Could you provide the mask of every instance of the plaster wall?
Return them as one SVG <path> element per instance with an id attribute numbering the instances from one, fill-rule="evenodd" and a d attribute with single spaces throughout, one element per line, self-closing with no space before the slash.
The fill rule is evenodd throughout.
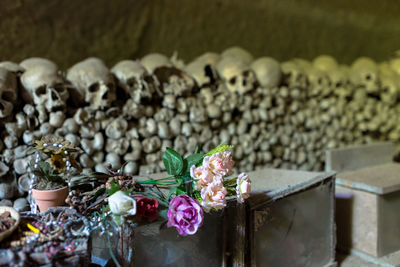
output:
<path id="1" fill-rule="evenodd" d="M 161 52 L 171 56 L 175 50 L 186 61 L 206 51 L 219 52 L 228 46 L 239 45 L 249 50 L 257 57 L 265 55 L 272 56 L 281 61 L 296 57 L 311 59 L 321 54 L 332 54 L 339 62 L 348 64 L 360 56 L 368 56 L 378 60 L 384 60 L 399 48 L 400 36 L 400 3 L 393 0 L 372 1 L 354 0 L 321 1 L 311 0 L 263 0 L 239 1 L 205 0 L 201 1 L 169 0 L 99 0 L 89 1 L 69 0 L 1 0 L 0 5 L 0 60 L 10 60 L 18 62 L 28 57 L 39 56 L 48 58 L 58 63 L 63 69 L 89 56 L 97 56 L 103 59 L 110 65 L 122 59 L 140 57 L 151 52 Z"/>

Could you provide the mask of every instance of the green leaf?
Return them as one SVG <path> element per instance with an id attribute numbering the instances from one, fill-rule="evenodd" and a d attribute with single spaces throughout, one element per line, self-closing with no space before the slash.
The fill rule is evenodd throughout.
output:
<path id="1" fill-rule="evenodd" d="M 171 188 L 169 193 L 167 197 L 167 201 L 170 201 L 172 195 L 175 194 L 176 194 L 177 188 L 175 187 L 173 188 Z"/>
<path id="2" fill-rule="evenodd" d="M 177 197 L 179 195 L 187 194 L 186 191 L 182 190 L 178 188 L 176 188 L 176 193 Z"/>
<path id="3" fill-rule="evenodd" d="M 195 149 L 194 154 L 196 154 L 200 153 L 201 149 L 201 146 L 199 145 L 197 145 Z"/>
<path id="4" fill-rule="evenodd" d="M 111 188 L 107 191 L 110 196 L 116 192 L 119 191 L 120 187 L 117 183 L 113 182 L 111 184 Z"/>
<path id="5" fill-rule="evenodd" d="M 115 221 L 118 226 L 121 226 L 121 217 L 122 216 L 113 214 L 114 221 Z"/>
<path id="6" fill-rule="evenodd" d="M 184 164 L 182 157 L 180 156 L 178 152 L 174 151 L 173 149 L 167 148 L 163 155 L 163 160 L 167 173 L 171 175 L 177 175 L 181 174 L 182 170 L 183 170 Z"/>
<path id="7" fill-rule="evenodd" d="M 204 158 L 204 154 L 199 153 L 195 153 L 185 158 L 185 159 L 187 162 L 187 171 L 189 171 L 192 165 L 195 165 L 197 167 L 202 164 L 203 158 Z"/>
<path id="8" fill-rule="evenodd" d="M 223 152 L 230 149 L 234 147 L 233 145 L 228 145 L 224 143 L 222 143 L 215 148 L 210 151 L 205 155 L 210 156 L 214 154 L 219 152 Z"/>
<path id="9" fill-rule="evenodd" d="M 168 215 L 167 217 L 168 209 L 163 209 L 159 211 L 159 216 L 166 220 L 168 220 Z"/>

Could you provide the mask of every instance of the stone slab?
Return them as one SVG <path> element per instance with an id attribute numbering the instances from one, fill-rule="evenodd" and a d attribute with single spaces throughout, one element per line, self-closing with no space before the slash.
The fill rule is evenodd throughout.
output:
<path id="1" fill-rule="evenodd" d="M 338 173 L 336 181 L 336 184 L 343 186 L 365 191 L 370 192 L 381 195 L 386 194 L 400 190 L 400 164 L 396 163 L 388 163 L 380 165 L 368 167 L 357 170 Z"/>
<path id="2" fill-rule="evenodd" d="M 369 266 L 392 267 L 399 267 L 400 265 L 400 250 L 385 256 L 384 257 L 376 258 L 369 255 L 356 250 L 352 250 L 350 255 L 348 256 L 350 260 L 344 261 L 339 265 L 345 267 L 349 266 L 353 267 L 364 266 Z"/>
<path id="3" fill-rule="evenodd" d="M 252 181 L 252 197 L 247 200 L 252 209 L 257 208 L 258 204 L 265 203 L 266 199 L 270 199 L 272 201 L 279 199 L 291 194 L 302 191 L 334 178 L 336 174 L 335 172 L 314 172 L 273 169 L 267 169 L 269 168 L 247 173 Z"/>
<path id="4" fill-rule="evenodd" d="M 326 151 L 326 160 L 325 171 L 331 171 L 333 170 L 338 172 L 354 170 L 369 166 L 373 166 L 391 162 L 395 152 L 395 145 L 390 142 L 381 142 L 372 144 L 351 146 L 343 148 L 333 149 Z"/>
<path id="5" fill-rule="evenodd" d="M 377 223 L 378 219 L 378 213 L 377 208 L 378 196 L 372 193 L 339 186 L 336 186 L 336 216 L 337 234 L 338 248 L 344 251 L 349 251 L 352 249 L 356 249 L 377 257 L 379 253 L 378 231 L 378 227 Z"/>

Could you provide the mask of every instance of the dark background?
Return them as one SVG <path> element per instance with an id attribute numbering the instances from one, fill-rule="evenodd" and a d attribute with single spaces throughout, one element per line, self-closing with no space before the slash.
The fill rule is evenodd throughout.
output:
<path id="1" fill-rule="evenodd" d="M 338 0 L 332 1 L 300 0 L 254 0 L 250 1 L 236 0 L 225 1 L 219 0 L 190 1 L 186 0 L 98 0 L 94 1 L 68 0 L 1 0 L 0 5 L 0 61 L 7 60 L 18 62 L 27 57 L 37 56 L 49 58 L 65 68 L 89 56 L 96 56 L 104 59 L 109 66 L 122 59 L 137 58 L 151 52 L 161 52 L 171 56 L 175 50 L 187 62 L 205 51 L 220 52 L 229 46 L 238 45 L 248 49 L 255 57 L 270 56 L 282 61 L 295 57 L 311 59 L 321 54 L 332 54 L 340 63 L 349 64 L 358 56 L 369 56 L 378 61 L 383 61 L 392 55 L 394 51 L 400 48 L 400 2 L 393 0 L 370 1 L 360 0 Z"/>

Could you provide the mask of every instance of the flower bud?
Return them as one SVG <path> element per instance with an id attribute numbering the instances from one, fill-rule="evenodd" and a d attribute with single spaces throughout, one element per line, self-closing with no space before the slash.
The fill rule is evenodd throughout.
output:
<path id="1" fill-rule="evenodd" d="M 132 198 L 127 195 L 121 191 L 117 191 L 108 198 L 108 200 L 111 212 L 116 215 L 126 215 L 124 214 L 135 215 L 136 213 L 136 203 L 135 199 Z"/>
<path id="2" fill-rule="evenodd" d="M 238 176 L 237 181 L 237 185 L 236 190 L 237 196 L 237 200 L 239 203 L 243 203 L 245 201 L 243 200 L 247 198 L 250 196 L 251 186 L 251 182 L 248 175 L 244 173 L 242 173 Z"/>

